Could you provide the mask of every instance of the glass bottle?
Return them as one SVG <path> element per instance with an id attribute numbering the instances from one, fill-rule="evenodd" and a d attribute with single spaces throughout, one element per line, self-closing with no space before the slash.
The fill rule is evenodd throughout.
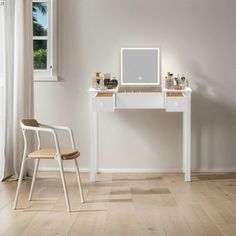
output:
<path id="1" fill-rule="evenodd" d="M 99 88 L 100 80 L 100 75 L 101 73 L 100 72 L 96 72 L 95 75 L 94 77 L 93 75 L 92 82 L 92 86 L 94 89 L 98 89 Z"/>
<path id="2" fill-rule="evenodd" d="M 167 89 L 173 89 L 174 87 L 174 81 L 173 74 L 169 72 L 168 72 L 166 77 L 165 78 L 165 85 Z"/>

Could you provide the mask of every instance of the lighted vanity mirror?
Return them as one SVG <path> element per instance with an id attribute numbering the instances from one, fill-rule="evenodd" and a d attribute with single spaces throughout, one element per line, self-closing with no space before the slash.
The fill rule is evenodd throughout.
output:
<path id="1" fill-rule="evenodd" d="M 122 48 L 121 51 L 121 86 L 161 86 L 160 73 L 160 48 Z"/>

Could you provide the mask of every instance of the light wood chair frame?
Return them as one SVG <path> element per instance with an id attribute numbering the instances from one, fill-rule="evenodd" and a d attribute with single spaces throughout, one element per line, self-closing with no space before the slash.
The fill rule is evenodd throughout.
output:
<path id="1" fill-rule="evenodd" d="M 26 125 L 21 122 L 20 125 L 22 130 L 24 141 L 24 150 L 23 155 L 20 172 L 19 178 L 17 186 L 16 194 L 14 202 L 13 209 L 17 209 L 18 198 L 23 177 L 26 160 L 33 159 L 28 156 L 29 155 L 27 147 L 27 141 L 26 132 L 27 130 L 36 132 L 37 139 L 38 143 L 38 150 L 40 150 L 41 146 L 40 132 L 45 132 L 53 135 L 56 152 L 56 154 L 53 160 L 57 160 L 59 165 L 60 174 L 62 182 L 65 198 L 66 206 L 69 213 L 71 210 L 70 203 L 68 195 L 68 192 L 65 179 L 63 165 L 63 161 L 60 150 L 60 147 L 56 131 L 54 130 L 60 130 L 67 131 L 69 134 L 70 138 L 71 146 L 74 151 L 75 147 L 74 139 L 72 131 L 69 127 L 59 126 L 52 126 L 44 124 L 39 123 L 39 127 L 31 126 Z M 29 196 L 28 200 L 31 201 L 32 197 L 33 190 L 39 165 L 40 159 L 36 157 L 35 164 Z M 74 160 L 75 164 L 77 178 L 79 187 L 81 202 L 84 203 L 83 189 L 82 188 L 80 175 L 78 162 L 76 157 Z"/>

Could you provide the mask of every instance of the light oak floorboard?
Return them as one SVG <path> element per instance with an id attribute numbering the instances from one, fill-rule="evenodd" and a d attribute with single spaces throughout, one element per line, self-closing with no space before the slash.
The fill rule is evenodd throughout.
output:
<path id="1" fill-rule="evenodd" d="M 81 205 L 77 180 L 75 173 L 65 173 L 72 213 L 68 213 L 66 210 L 63 190 L 59 172 L 39 172 L 39 176 L 36 180 L 32 201 L 28 202 L 28 197 L 31 180 L 23 181 L 17 210 L 12 210 L 12 207 L 16 189 L 16 182 L 5 181 L 0 183 L 0 235 L 13 236 L 17 235 L 42 236 L 47 235 L 116 236 L 143 236 L 156 235 L 185 236 L 194 235 L 198 236 L 211 235 L 217 236 L 226 235 L 236 235 L 236 174 L 206 174 L 193 174 L 193 180 L 190 184 L 183 181 L 183 175 L 175 173 L 110 173 L 98 174 L 96 183 L 90 183 L 88 173 L 81 173 L 85 202 Z"/>

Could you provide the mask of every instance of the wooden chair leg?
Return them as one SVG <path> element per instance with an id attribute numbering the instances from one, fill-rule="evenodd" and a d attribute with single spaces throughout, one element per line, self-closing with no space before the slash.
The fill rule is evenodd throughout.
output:
<path id="1" fill-rule="evenodd" d="M 33 176 L 31 186 L 28 200 L 31 201 L 32 197 L 33 190 L 35 182 L 36 177 L 39 164 L 40 159 L 36 159 L 35 164 Z"/>
<path id="2" fill-rule="evenodd" d="M 26 156 L 24 154 L 24 158 L 23 156 L 21 167 L 20 174 L 18 182 L 17 187 L 15 198 L 13 206 L 13 209 L 16 209 L 18 200 L 19 193 L 22 182 L 24 171 L 25 164 L 26 160 Z"/>
<path id="3" fill-rule="evenodd" d="M 59 164 L 60 172 L 62 181 L 63 187 L 65 198 L 67 209 L 69 213 L 71 211 L 70 206 L 68 195 L 68 193 L 65 180 L 63 167 L 62 162 L 62 160 L 60 159 L 58 160 Z"/>
<path id="4" fill-rule="evenodd" d="M 76 168 L 76 172 L 79 188 L 81 200 L 82 203 L 84 203 L 83 189 L 82 188 L 80 175 L 79 171 L 79 167 L 77 159 L 74 159 Z"/>

